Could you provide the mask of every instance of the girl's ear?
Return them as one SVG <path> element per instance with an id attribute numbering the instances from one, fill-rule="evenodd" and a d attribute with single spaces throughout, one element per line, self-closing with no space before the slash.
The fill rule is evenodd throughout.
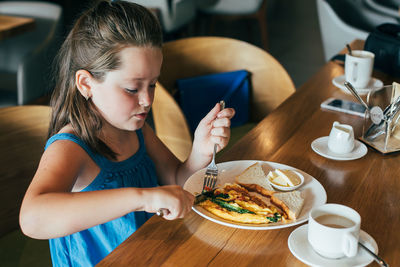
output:
<path id="1" fill-rule="evenodd" d="M 82 70 L 78 70 L 75 75 L 75 82 L 76 86 L 83 97 L 87 100 L 92 96 L 91 88 L 93 79 L 93 77 L 88 71 L 84 70 L 80 69 Z"/>

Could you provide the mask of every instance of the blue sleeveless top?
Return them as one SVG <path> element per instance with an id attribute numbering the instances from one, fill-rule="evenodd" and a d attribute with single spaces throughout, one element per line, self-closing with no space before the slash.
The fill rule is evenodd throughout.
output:
<path id="1" fill-rule="evenodd" d="M 94 266 L 120 244 L 153 215 L 142 211 L 137 211 L 125 215 L 121 217 L 100 225 L 67 236 L 48 240 L 50 243 L 50 249 L 53 266 Z M 100 172 L 94 180 L 85 188 L 81 191 L 92 191 L 128 187 L 136 187 L 145 188 L 157 186 L 157 178 L 155 168 L 153 163 L 146 152 L 144 142 L 143 135 L 141 130 L 136 131 L 138 137 L 140 146 L 138 151 L 132 157 L 120 162 L 114 162 L 109 160 L 103 156 L 95 153 L 79 138 L 73 134 L 63 133 L 54 135 L 47 141 L 46 148 L 57 140 L 69 140 L 74 142 L 81 146 L 92 159 L 100 168 Z"/>

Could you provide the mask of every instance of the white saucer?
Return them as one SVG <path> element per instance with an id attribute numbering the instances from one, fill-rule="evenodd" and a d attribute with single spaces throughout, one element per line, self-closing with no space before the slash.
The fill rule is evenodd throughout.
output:
<path id="1" fill-rule="evenodd" d="M 351 258 L 345 257 L 338 259 L 331 259 L 323 257 L 316 253 L 313 249 L 309 244 L 307 236 L 308 234 L 308 223 L 295 229 L 290 235 L 288 239 L 288 246 L 292 254 L 298 259 L 304 263 L 311 266 L 321 266 L 325 267 L 350 266 L 356 267 L 361 266 L 366 266 L 374 260 L 372 256 L 368 254 L 365 250 L 360 247 L 359 246 L 357 255 Z M 375 241 L 369 234 L 362 230 L 360 230 L 360 242 L 376 254 L 378 254 L 378 247 Z"/>
<path id="2" fill-rule="evenodd" d="M 367 94 L 368 93 L 373 90 L 379 91 L 380 90 L 383 88 L 383 82 L 380 80 L 372 77 L 366 88 L 355 88 L 357 92 L 361 95 Z M 333 78 L 332 82 L 335 86 L 339 88 L 344 92 L 348 94 L 351 94 L 348 89 L 344 86 L 345 79 L 345 75 L 341 75 L 334 78 Z"/>
<path id="3" fill-rule="evenodd" d="M 357 140 L 355 140 L 355 145 L 352 151 L 348 153 L 344 154 L 338 154 L 331 151 L 328 147 L 328 136 L 324 136 L 316 139 L 311 144 L 313 151 L 322 156 L 330 159 L 343 161 L 348 160 L 353 160 L 361 158 L 361 157 L 365 156 L 368 150 L 366 146 L 361 142 Z"/>

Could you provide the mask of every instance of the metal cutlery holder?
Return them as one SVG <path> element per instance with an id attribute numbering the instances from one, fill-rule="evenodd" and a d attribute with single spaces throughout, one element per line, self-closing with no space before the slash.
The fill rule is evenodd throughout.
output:
<path id="1" fill-rule="evenodd" d="M 366 102 L 370 108 L 377 112 L 379 116 L 373 116 L 376 115 L 373 111 L 372 114 L 367 114 L 367 112 L 364 120 L 362 141 L 384 154 L 400 151 L 400 95 L 400 90 L 394 85 L 387 85 L 370 91 L 367 96 Z"/>

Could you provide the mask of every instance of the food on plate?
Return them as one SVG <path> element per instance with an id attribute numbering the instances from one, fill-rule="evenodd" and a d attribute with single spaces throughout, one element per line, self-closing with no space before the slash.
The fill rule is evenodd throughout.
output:
<path id="1" fill-rule="evenodd" d="M 265 196 L 271 196 L 275 191 L 268 181 L 265 173 L 260 163 L 257 162 L 247 168 L 240 174 L 236 176 L 235 181 L 239 184 L 251 191 L 254 191 Z"/>
<path id="2" fill-rule="evenodd" d="M 300 191 L 282 192 L 275 191 L 269 182 L 265 173 L 260 163 L 255 163 L 235 177 L 235 183 L 226 183 L 222 188 L 218 188 L 212 191 L 204 193 L 198 205 L 215 215 L 224 219 L 240 223 L 257 224 L 266 224 L 274 222 L 287 223 L 287 222 L 298 218 L 304 204 L 304 200 Z M 276 172 L 280 175 L 280 171 L 286 176 L 290 176 L 291 173 L 280 170 Z M 295 179 L 288 178 L 292 183 L 296 183 Z"/>
<path id="3" fill-rule="evenodd" d="M 245 188 L 235 183 L 234 184 L 226 183 L 223 188 L 217 188 L 216 190 L 208 192 L 205 200 L 200 202 L 198 205 L 215 215 L 224 219 L 240 223 L 259 224 L 265 224 L 273 222 L 285 222 L 288 217 L 282 209 L 270 203 L 269 199 L 258 194 L 250 192 Z"/>
<path id="4" fill-rule="evenodd" d="M 289 192 L 278 192 L 274 193 L 271 197 L 271 202 L 284 210 L 290 220 L 294 220 L 298 218 L 299 215 L 304 204 L 304 200 L 301 195 L 302 194 L 298 191 L 293 191 Z"/>
<path id="5" fill-rule="evenodd" d="M 299 185 L 302 181 L 299 175 L 295 172 L 291 170 L 275 169 L 274 171 L 270 171 L 267 176 L 268 180 L 272 183 L 279 186 L 288 187 L 293 187 Z"/>

